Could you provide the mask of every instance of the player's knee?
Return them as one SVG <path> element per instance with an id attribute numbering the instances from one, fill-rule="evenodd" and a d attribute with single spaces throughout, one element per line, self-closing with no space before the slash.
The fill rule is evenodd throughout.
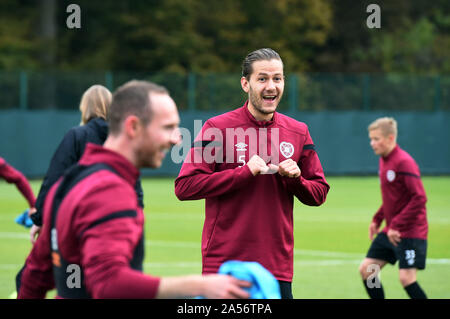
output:
<path id="1" fill-rule="evenodd" d="M 368 266 L 369 266 L 366 261 L 364 261 L 360 264 L 359 268 L 359 272 L 363 280 L 367 279 L 370 274 L 368 271 Z"/>
<path id="2" fill-rule="evenodd" d="M 378 276 L 379 273 L 384 265 L 379 262 L 370 259 L 366 259 L 360 264 L 359 271 L 363 280 L 367 279 L 371 276 Z"/>
<path id="3" fill-rule="evenodd" d="M 399 278 L 400 282 L 403 287 L 405 287 L 415 282 L 416 280 L 416 275 L 414 271 L 400 271 Z"/>

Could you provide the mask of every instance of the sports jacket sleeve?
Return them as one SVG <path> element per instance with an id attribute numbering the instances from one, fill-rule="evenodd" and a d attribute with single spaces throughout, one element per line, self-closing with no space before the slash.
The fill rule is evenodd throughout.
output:
<path id="1" fill-rule="evenodd" d="M 398 175 L 402 176 L 404 187 L 410 199 L 408 203 L 392 220 L 390 224 L 390 229 L 401 230 L 414 222 L 418 215 L 424 207 L 427 200 L 424 188 L 418 171 L 413 164 L 407 161 L 400 162 Z"/>
<path id="2" fill-rule="evenodd" d="M 50 223 L 45 223 L 29 255 L 26 260 L 25 265 L 18 277 L 17 281 L 21 283 L 17 287 L 18 299 L 45 299 L 47 292 L 55 287 L 53 277 L 50 240 Z M 49 196 L 52 196 L 55 190 L 53 187 L 49 192 Z"/>
<path id="3" fill-rule="evenodd" d="M 320 161 L 316 152 L 315 147 L 308 131 L 307 132 L 306 140 L 298 164 L 302 174 L 297 178 L 292 178 L 284 177 L 283 181 L 285 182 L 288 190 L 292 193 L 303 203 L 310 206 L 318 206 L 325 202 L 330 186 L 326 181 Z"/>
<path id="4" fill-rule="evenodd" d="M 30 208 L 35 206 L 36 199 L 29 183 L 25 176 L 19 171 L 4 161 L 0 161 L 0 176 L 4 178 L 8 183 L 14 183 L 18 189 L 29 203 Z"/>
<path id="5" fill-rule="evenodd" d="M 202 139 L 204 131 L 214 126 L 208 120 L 203 127 L 202 130 L 195 140 L 193 145 L 183 164 L 178 177 L 175 181 L 175 193 L 178 199 L 183 200 L 193 200 L 211 197 L 219 196 L 231 191 L 236 190 L 245 185 L 246 181 L 253 176 L 247 165 L 233 169 L 229 169 L 218 172 L 215 172 L 215 162 L 204 158 L 203 153 L 206 148 L 214 147 L 214 142 L 218 142 L 214 138 Z M 215 151 L 213 150 L 209 153 L 215 156 Z"/>
<path id="6" fill-rule="evenodd" d="M 378 227 L 380 226 L 384 218 L 383 204 L 380 207 L 373 217 L 372 221 L 376 223 Z"/>
<path id="7" fill-rule="evenodd" d="M 18 299 L 45 299 L 47 292 L 55 287 L 54 283 L 50 247 L 50 240 L 49 229 L 44 225 L 40 235 L 33 247 L 25 263 L 22 273 L 19 273 L 20 279 L 19 278 L 20 286 L 17 287 L 18 291 Z M 48 233 L 48 236 L 44 236 L 43 233 Z"/>

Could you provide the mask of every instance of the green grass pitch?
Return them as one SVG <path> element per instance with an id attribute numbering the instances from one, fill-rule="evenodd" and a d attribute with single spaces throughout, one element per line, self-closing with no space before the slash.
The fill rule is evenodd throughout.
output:
<path id="1" fill-rule="evenodd" d="M 326 203 L 320 207 L 308 207 L 296 201 L 294 214 L 295 248 L 293 292 L 295 298 L 367 298 L 358 271 L 358 266 L 369 246 L 368 227 L 371 217 L 380 205 L 381 196 L 377 177 L 328 177 L 331 188 Z M 200 245 L 204 211 L 204 201 L 179 202 L 174 195 L 173 179 L 157 179 L 145 178 L 143 182 L 146 209 L 146 254 L 144 272 L 159 276 L 172 276 L 201 272 L 201 258 Z M 426 270 L 418 272 L 418 280 L 430 298 L 450 298 L 450 177 L 423 177 L 428 199 L 428 219 L 430 224 L 427 265 Z M 14 223 L 15 217 L 26 208 L 26 202 L 14 185 L 0 181 L 0 298 L 7 298 L 15 289 L 15 275 L 22 265 L 31 247 L 28 237 L 28 230 Z M 397 266 L 387 265 L 380 274 L 387 298 L 407 298 L 407 294 L 400 286 Z M 41 181 L 32 181 L 32 188 L 37 193 Z"/>

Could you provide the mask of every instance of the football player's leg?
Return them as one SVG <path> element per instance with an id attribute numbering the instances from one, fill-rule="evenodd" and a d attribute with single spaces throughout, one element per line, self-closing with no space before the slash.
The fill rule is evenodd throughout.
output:
<path id="1" fill-rule="evenodd" d="M 373 278 L 378 277 L 381 270 L 387 263 L 388 262 L 380 259 L 369 258 L 365 257 L 367 258 L 364 258 L 359 267 L 359 271 L 363 280 L 365 280 Z"/>
<path id="2" fill-rule="evenodd" d="M 380 259 L 365 258 L 360 265 L 359 271 L 363 280 L 363 284 L 368 294 L 371 299 L 384 299 L 384 290 L 380 280 L 379 274 L 381 270 L 388 262 Z"/>
<path id="3" fill-rule="evenodd" d="M 414 268 L 410 268 L 408 269 L 399 269 L 399 278 L 401 283 L 403 287 L 407 287 L 409 285 L 413 283 L 417 280 L 417 270 Z"/>
<path id="4" fill-rule="evenodd" d="M 417 269 L 415 268 L 410 268 L 406 269 L 400 269 L 399 272 L 399 278 L 402 285 L 411 299 L 426 299 L 427 297 L 425 293 L 417 281 Z"/>
<path id="5" fill-rule="evenodd" d="M 426 260 L 427 242 L 426 240 L 405 238 L 401 242 L 396 250 L 397 256 L 399 260 L 399 280 L 411 299 L 426 299 L 427 297 L 425 293 L 417 281 L 417 270 L 425 269 Z"/>

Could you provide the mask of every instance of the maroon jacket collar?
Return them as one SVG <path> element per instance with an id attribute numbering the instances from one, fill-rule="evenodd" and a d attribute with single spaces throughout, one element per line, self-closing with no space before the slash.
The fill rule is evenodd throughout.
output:
<path id="1" fill-rule="evenodd" d="M 389 154 L 385 157 L 382 158 L 386 161 L 393 157 L 400 149 L 399 145 L 397 144 Z"/>
<path id="2" fill-rule="evenodd" d="M 277 112 L 274 112 L 273 115 L 272 119 L 268 121 L 259 121 L 255 119 L 248 109 L 248 103 L 249 101 L 247 100 L 241 109 L 250 122 L 259 127 L 269 127 L 276 123 L 277 119 Z"/>
<path id="3" fill-rule="evenodd" d="M 114 151 L 107 149 L 102 146 L 90 143 L 88 143 L 82 157 L 79 162 L 79 164 L 84 165 L 90 165 L 98 163 L 105 163 L 109 165 L 120 174 L 120 176 L 126 180 L 130 185 L 134 187 L 139 176 L 139 171 L 133 164 L 120 154 Z"/>

